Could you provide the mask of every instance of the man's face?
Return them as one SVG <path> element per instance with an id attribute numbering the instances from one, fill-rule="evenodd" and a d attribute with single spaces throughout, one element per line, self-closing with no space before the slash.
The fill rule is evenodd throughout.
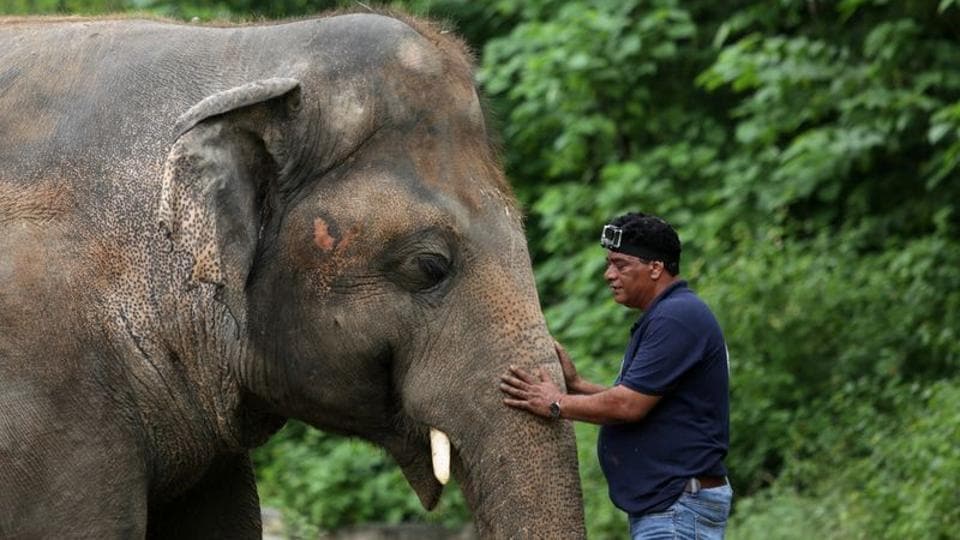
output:
<path id="1" fill-rule="evenodd" d="M 613 294 L 614 301 L 626 307 L 644 309 L 655 296 L 656 279 L 662 271 L 658 262 L 646 262 L 634 256 L 607 250 L 607 265 L 604 276 Z"/>

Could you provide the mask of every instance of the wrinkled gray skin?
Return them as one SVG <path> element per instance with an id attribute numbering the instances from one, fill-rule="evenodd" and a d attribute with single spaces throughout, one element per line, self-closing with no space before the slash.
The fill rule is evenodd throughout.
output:
<path id="1" fill-rule="evenodd" d="M 572 538 L 584 535 L 574 438 L 568 423 L 551 422 L 502 406 L 497 380 L 510 362 L 532 369 L 543 365 L 560 382 L 560 371 L 538 303 L 519 217 L 487 139 L 468 58 L 456 40 L 416 21 L 357 14 L 267 26 L 205 28 L 134 20 L 70 21 L 7 20 L 0 23 L 0 538 L 120 537 L 241 538 L 260 536 L 258 504 L 248 452 L 292 417 L 322 429 L 368 439 L 391 453 L 426 507 L 434 506 L 442 488 L 430 472 L 429 426 L 446 431 L 453 445 L 453 467 L 484 537 Z"/>

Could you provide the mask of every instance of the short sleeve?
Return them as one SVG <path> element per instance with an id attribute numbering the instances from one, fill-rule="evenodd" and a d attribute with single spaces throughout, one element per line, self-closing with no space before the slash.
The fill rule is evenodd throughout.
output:
<path id="1" fill-rule="evenodd" d="M 658 317 L 648 325 L 633 356 L 620 381 L 622 385 L 645 394 L 661 396 L 669 393 L 679 379 L 693 367 L 702 356 L 702 345 L 698 336 L 678 320 L 670 317 Z"/>

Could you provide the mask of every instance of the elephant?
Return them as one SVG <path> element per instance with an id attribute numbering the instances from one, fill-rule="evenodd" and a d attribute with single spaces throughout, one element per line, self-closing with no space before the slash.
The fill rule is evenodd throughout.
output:
<path id="1" fill-rule="evenodd" d="M 449 474 L 456 478 L 483 538 L 575 538 L 585 536 L 575 438 L 569 422 L 540 419 L 504 406 L 497 383 L 509 364 L 542 371 L 562 385 L 562 372 L 539 302 L 519 205 L 508 183 L 474 80 L 474 60 L 462 40 L 436 23 L 404 14 L 356 10 L 270 24 L 205 25 L 135 18 L 6 18 L 0 26 L 0 538 L 255 538 L 262 532 L 250 452 L 293 418 L 327 432 L 371 441 L 391 455 L 426 509 L 434 508 Z"/>

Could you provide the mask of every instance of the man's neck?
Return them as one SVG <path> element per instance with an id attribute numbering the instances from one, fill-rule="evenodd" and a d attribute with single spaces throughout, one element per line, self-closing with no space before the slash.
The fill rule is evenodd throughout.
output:
<path id="1" fill-rule="evenodd" d="M 657 299 L 661 297 L 664 292 L 681 279 L 677 276 L 665 275 L 658 280 L 657 281 L 653 293 L 647 302 L 641 308 L 642 311 L 647 311 L 649 307 L 655 303 Z"/>

